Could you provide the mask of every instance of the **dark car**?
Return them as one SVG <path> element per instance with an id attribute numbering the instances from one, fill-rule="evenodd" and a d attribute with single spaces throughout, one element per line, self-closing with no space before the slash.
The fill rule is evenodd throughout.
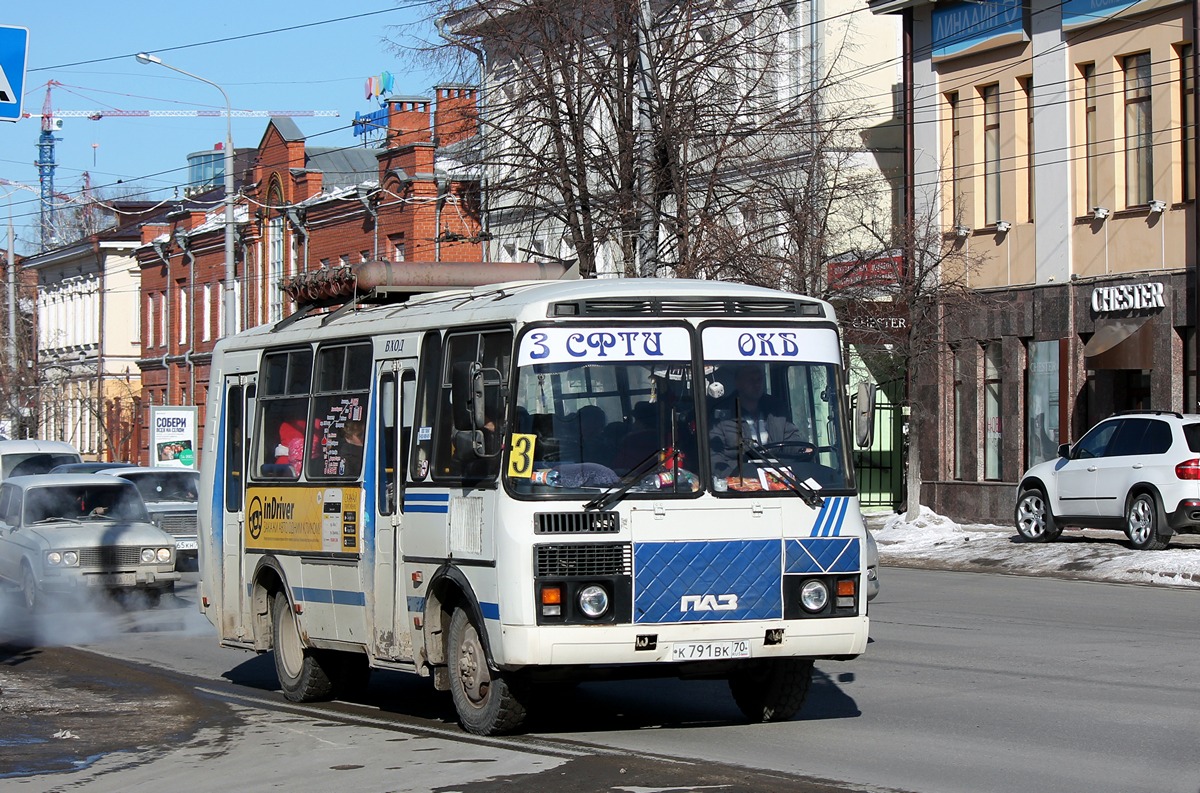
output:
<path id="1" fill-rule="evenodd" d="M 112 461 L 114 462 L 76 462 L 58 465 L 50 469 L 48 473 L 60 474 L 61 473 L 92 473 L 103 472 L 109 469 L 130 467 L 132 463 Z"/>
<path id="2" fill-rule="evenodd" d="M 177 467 L 154 467 L 126 465 L 104 469 L 101 473 L 126 479 L 136 486 L 143 499 L 153 522 L 175 538 L 177 565 L 182 569 L 185 565 L 194 564 L 198 554 L 197 515 L 199 492 L 199 471 Z"/>

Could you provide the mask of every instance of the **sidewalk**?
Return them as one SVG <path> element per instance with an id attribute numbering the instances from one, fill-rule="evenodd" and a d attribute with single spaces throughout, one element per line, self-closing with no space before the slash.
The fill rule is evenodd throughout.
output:
<path id="1" fill-rule="evenodd" d="M 864 513 L 864 519 L 878 542 L 881 567 L 909 567 L 1048 576 L 1087 580 L 1200 588 L 1200 535 L 1175 535 L 1167 549 L 1160 551 L 1137 551 L 1130 548 L 1124 535 L 1116 530 L 1068 529 L 1053 543 L 1030 543 L 1023 540 L 1013 526 L 978 524 L 959 524 L 922 507 L 918 518 L 909 524 L 902 515 L 891 513 Z M 883 589 L 886 593 L 886 570 L 881 575 Z"/>

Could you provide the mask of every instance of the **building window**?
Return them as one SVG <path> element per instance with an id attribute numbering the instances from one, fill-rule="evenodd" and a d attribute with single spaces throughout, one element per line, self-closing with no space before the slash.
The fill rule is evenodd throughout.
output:
<path id="1" fill-rule="evenodd" d="M 953 219 L 955 224 L 961 223 L 965 220 L 963 216 L 964 208 L 962 204 L 963 196 L 963 169 L 965 165 L 965 160 L 962 149 L 963 143 L 962 134 L 962 112 L 958 92 L 947 94 L 946 98 L 950 109 L 951 125 L 951 178 L 953 195 L 952 200 Z"/>
<path id="2" fill-rule="evenodd" d="M 169 346 L 169 310 L 168 293 L 165 289 L 161 294 L 159 299 L 160 311 L 158 312 L 159 324 L 157 336 L 159 345 L 165 347 Z"/>
<path id="3" fill-rule="evenodd" d="M 284 277 L 284 236 L 283 217 L 278 215 L 271 218 L 268 225 L 268 276 L 266 285 L 268 306 L 268 321 L 273 322 L 282 319 L 284 294 L 280 288 Z"/>
<path id="4" fill-rule="evenodd" d="M 1001 217 L 1000 118 L 999 86 L 994 84 L 983 88 L 981 94 L 984 106 L 984 166 L 985 188 L 985 225 L 994 225 Z"/>
<path id="5" fill-rule="evenodd" d="M 1141 53 L 1123 58 L 1124 78 L 1126 181 L 1126 206 L 1146 205 L 1153 197 L 1153 172 L 1152 119 L 1150 96 L 1151 84 L 1151 62 L 1149 53 Z"/>
<path id="6" fill-rule="evenodd" d="M 403 233 L 389 235 L 388 239 L 392 250 L 392 260 L 397 262 L 405 260 L 405 237 Z"/>
<path id="7" fill-rule="evenodd" d="M 1021 88 L 1024 96 L 1026 115 L 1026 144 L 1025 148 L 1026 158 L 1027 217 L 1032 222 L 1035 218 L 1035 171 L 1034 166 L 1035 160 L 1033 86 L 1033 81 L 1031 76 L 1020 79 Z"/>
<path id="8" fill-rule="evenodd" d="M 1002 355 L 1002 346 L 998 341 L 987 344 L 984 353 L 984 409 L 985 427 L 984 476 L 986 480 L 1001 480 L 1002 417 L 1001 410 L 1001 400 L 1002 382 L 1001 377 Z"/>
<path id="9" fill-rule="evenodd" d="M 1182 328 L 1183 340 L 1184 398 L 1183 411 L 1187 413 L 1200 412 L 1200 394 L 1197 390 L 1197 362 L 1196 329 L 1192 327 Z"/>
<path id="10" fill-rule="evenodd" d="M 144 344 L 145 349 L 149 349 L 154 347 L 154 328 L 156 320 L 155 309 L 156 311 L 156 300 L 155 295 L 151 294 L 147 296 L 146 310 L 144 316 L 145 333 Z M 48 347 L 49 345 L 43 340 L 43 346 Z M 45 334 L 45 328 L 41 331 Z"/>
<path id="11" fill-rule="evenodd" d="M 371 257 L 370 255 L 370 251 L 364 250 L 360 252 L 360 262 L 364 263 L 369 261 Z"/>
<path id="12" fill-rule="evenodd" d="M 974 393 L 970 375 L 970 362 L 963 351 L 955 351 L 954 410 L 954 479 L 962 480 L 967 478 L 968 450 L 975 438 L 969 419 L 972 412 L 968 410 L 968 402 Z"/>
<path id="13" fill-rule="evenodd" d="M 1191 43 L 1180 46 L 1181 91 L 1181 117 L 1183 124 L 1181 159 L 1182 177 L 1182 197 L 1184 201 L 1195 200 L 1194 148 L 1195 144 L 1195 131 L 1194 80 L 1193 65 L 1194 49 Z"/>
<path id="14" fill-rule="evenodd" d="M 1059 372 L 1060 350 L 1059 340 L 1040 342 L 1030 342 L 1028 346 L 1028 367 L 1026 379 L 1027 394 L 1026 403 L 1027 436 L 1026 441 L 1027 458 L 1026 468 L 1056 457 L 1060 434 L 1059 423 Z"/>
<path id="15" fill-rule="evenodd" d="M 1091 208 L 1099 205 L 1097 183 L 1097 96 L 1095 64 L 1086 64 L 1081 67 L 1084 82 L 1085 110 L 1086 197 L 1088 203 L 1084 210 L 1085 215 Z"/>
<path id="16" fill-rule="evenodd" d="M 327 258 L 323 258 L 319 260 L 319 267 L 322 269 L 327 269 L 330 264 L 330 260 Z"/>
<path id="17" fill-rule="evenodd" d="M 339 257 L 339 262 L 342 267 L 348 267 L 350 263 L 349 256 L 348 254 L 344 254 Z"/>
<path id="18" fill-rule="evenodd" d="M 179 325 L 180 329 L 179 336 L 181 347 L 188 344 L 189 332 L 189 321 L 190 309 L 186 287 L 179 287 Z"/>
<path id="19" fill-rule="evenodd" d="M 212 285 L 207 283 L 203 285 L 201 319 L 201 341 L 207 342 L 211 340 Z"/>

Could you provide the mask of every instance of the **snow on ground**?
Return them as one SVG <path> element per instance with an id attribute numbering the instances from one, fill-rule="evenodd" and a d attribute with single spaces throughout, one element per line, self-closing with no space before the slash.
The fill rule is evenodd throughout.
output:
<path id="1" fill-rule="evenodd" d="M 1024 541 L 1013 526 L 957 523 L 922 506 L 918 517 L 909 523 L 901 513 L 866 513 L 866 520 L 878 543 L 881 566 L 933 568 L 997 572 L 1025 575 L 1045 575 L 1077 579 L 1200 588 L 1200 535 L 1175 535 L 1166 549 L 1161 551 L 1137 551 L 1130 548 L 1123 533 L 1115 531 L 1067 528 L 1056 542 L 1032 543 Z"/>

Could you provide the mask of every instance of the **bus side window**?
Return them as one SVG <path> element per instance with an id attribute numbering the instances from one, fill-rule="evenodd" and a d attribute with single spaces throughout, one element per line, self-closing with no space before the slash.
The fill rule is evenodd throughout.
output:
<path id="1" fill-rule="evenodd" d="M 416 434 L 411 443 L 411 481 L 424 481 L 429 477 L 432 461 L 434 429 L 437 411 L 437 402 L 440 395 L 441 353 L 441 338 L 437 331 L 429 331 L 422 341 L 419 376 L 415 401 L 416 408 L 413 424 Z"/>
<path id="2" fill-rule="evenodd" d="M 385 372 L 380 377 L 378 387 L 378 397 L 377 490 L 378 512 L 385 515 L 393 514 L 396 508 L 397 458 L 397 382 L 394 372 Z"/>
<path id="3" fill-rule="evenodd" d="M 234 386 L 226 390 L 226 428 L 225 447 L 226 451 L 225 470 L 225 511 L 230 512 L 238 512 L 241 507 L 244 459 L 243 437 L 245 437 L 243 391 L 242 386 Z"/>

